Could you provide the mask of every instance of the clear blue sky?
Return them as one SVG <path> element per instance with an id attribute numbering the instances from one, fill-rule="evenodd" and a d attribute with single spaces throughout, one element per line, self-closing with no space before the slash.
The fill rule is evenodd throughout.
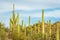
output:
<path id="1" fill-rule="evenodd" d="M 12 5 L 15 4 L 15 9 L 16 15 L 19 11 L 20 15 L 20 25 L 21 23 L 22 18 L 24 20 L 26 25 L 28 25 L 28 16 L 31 16 L 31 24 L 37 23 L 39 19 L 40 21 L 41 19 L 41 12 L 42 8 L 44 8 L 45 14 L 45 22 L 47 22 L 47 20 L 52 20 L 52 24 L 53 23 L 57 21 L 60 21 L 60 0 L 0 0 L 0 22 L 5 23 L 7 27 L 8 25 L 9 27 L 9 21 L 10 17 L 12 14 Z"/>

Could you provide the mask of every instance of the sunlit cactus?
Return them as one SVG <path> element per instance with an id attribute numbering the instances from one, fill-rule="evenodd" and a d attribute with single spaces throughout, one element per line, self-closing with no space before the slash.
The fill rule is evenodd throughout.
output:
<path id="1" fill-rule="evenodd" d="M 19 19 L 20 19 L 20 15 L 19 15 L 19 12 L 18 15 L 15 14 L 15 10 L 14 10 L 14 4 L 13 5 L 12 17 L 10 17 L 10 24 L 9 25 L 10 25 L 10 31 L 9 31 L 9 34 L 11 32 L 11 34 L 7 36 L 9 36 L 11 35 L 11 38 L 12 40 L 50 40 L 53 39 L 53 37 L 55 37 L 56 36 L 56 40 L 59 40 L 59 29 L 56 23 L 56 25 L 54 23 L 53 27 L 56 26 L 56 35 L 53 35 L 55 33 L 55 29 L 54 29 L 54 32 L 52 33 L 52 24 L 51 24 L 51 20 L 49 20 L 47 21 L 47 24 L 44 22 L 44 9 L 42 9 L 42 23 L 40 23 L 40 20 L 38 20 L 38 24 L 35 24 L 35 25 L 31 25 L 31 18 L 30 18 L 30 15 L 28 19 L 28 27 L 25 24 L 24 20 L 22 20 L 22 27 L 20 26 L 20 20 Z M 1 26 L 1 24 L 0 25 Z M 46 29 L 46 28 L 48 28 Z M 48 30 L 46 31 L 46 30 Z M 0 39 L 1 40 L 1 38 Z M 1 27 L 0 27 L 1 28 Z M 1 29 L 0 29 L 1 30 Z M 5 30 L 5 29 L 4 30 Z M 41 30 L 42 30 L 42 31 Z M 4 32 L 4 31 L 3 31 Z M 2 33 L 1 34 L 2 34 Z M 4 34 L 5 35 L 5 34 Z"/>
<path id="2" fill-rule="evenodd" d="M 42 35 L 43 33 L 42 37 L 44 38 L 44 9 L 42 9 Z"/>
<path id="3" fill-rule="evenodd" d="M 59 40 L 59 29 L 56 23 L 56 40 Z"/>
<path id="4" fill-rule="evenodd" d="M 13 13 L 12 17 L 13 15 L 13 20 L 15 20 L 15 11 L 14 13 L 15 9 L 14 7 L 15 5 L 13 3 Z"/>
<path id="5" fill-rule="evenodd" d="M 38 34 L 40 31 L 40 19 L 38 22 Z"/>
<path id="6" fill-rule="evenodd" d="M 25 39 L 23 40 L 26 40 L 26 26 L 24 22 L 24 20 L 22 20 L 22 29 L 24 32 L 24 37 Z"/>
<path id="7" fill-rule="evenodd" d="M 30 15 L 28 20 L 29 28 L 30 26 Z"/>
<path id="8" fill-rule="evenodd" d="M 31 36 L 32 34 L 32 28 L 30 24 L 30 18 L 31 20 L 30 15 L 28 21 L 30 30 Z"/>
<path id="9" fill-rule="evenodd" d="M 18 27 L 17 31 L 18 29 L 17 34 L 18 32 L 17 36 L 19 40 L 20 36 L 20 25 L 16 26 Z"/>
<path id="10" fill-rule="evenodd" d="M 17 21 L 16 19 L 18 28 L 18 33 L 20 33 L 20 19 L 19 21 L 20 17 L 19 13 L 18 13 L 17 17 Z"/>
<path id="11" fill-rule="evenodd" d="M 13 13 L 11 18 L 10 19 L 10 31 L 12 31 L 13 27 L 12 27 L 14 24 L 15 17 L 14 8 L 14 3 L 13 5 L 13 9 L 12 13 Z M 12 19 L 12 17 L 13 17 L 13 18 Z"/>
<path id="12" fill-rule="evenodd" d="M 16 36 L 18 40 L 20 37 L 20 25 L 19 18 L 20 20 L 19 16 L 20 18 L 19 12 L 17 16 L 15 15 L 14 10 L 14 3 L 13 6 L 13 11 L 12 15 L 13 15 L 10 19 L 10 31 L 12 31 L 12 34 L 11 32 L 12 36 L 11 34 L 13 40 L 17 39 L 15 38 Z M 13 29 L 14 30 L 12 30 L 12 29 Z"/>
<path id="13" fill-rule="evenodd" d="M 16 30 L 15 28 L 16 26 L 15 18 L 14 7 L 14 3 L 13 5 L 13 10 L 12 15 L 12 19 L 11 19 L 13 23 L 12 25 L 13 33 L 15 29 Z"/>
<path id="14" fill-rule="evenodd" d="M 17 34 L 18 32 L 17 36 L 19 38 L 16 40 L 19 40 L 20 36 L 20 22 L 19 18 L 20 20 L 20 16 L 19 12 L 16 19 L 17 23 Z"/>
<path id="15" fill-rule="evenodd" d="M 50 33 L 51 35 L 51 20 L 49 20 L 49 21 Z"/>
<path id="16" fill-rule="evenodd" d="M 50 36 L 49 40 L 51 40 L 51 20 L 49 20 L 48 23 L 48 28 Z"/>
<path id="17" fill-rule="evenodd" d="M 16 16 L 14 12 L 14 5 L 13 3 L 13 8 L 12 17 L 10 19 L 10 24 L 12 24 L 12 26 L 16 25 L 16 21 L 15 23 L 16 19 Z"/>

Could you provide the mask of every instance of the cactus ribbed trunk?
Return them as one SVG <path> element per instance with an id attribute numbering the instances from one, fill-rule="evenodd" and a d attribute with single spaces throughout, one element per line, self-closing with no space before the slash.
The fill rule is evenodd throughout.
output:
<path id="1" fill-rule="evenodd" d="M 29 26 L 31 34 L 32 36 L 32 28 L 30 24 L 30 15 L 29 18 Z"/>
<path id="2" fill-rule="evenodd" d="M 29 17 L 29 21 L 28 19 L 29 26 L 30 28 L 30 15 Z"/>
<path id="3" fill-rule="evenodd" d="M 13 20 L 15 20 L 15 14 L 14 9 L 15 11 L 14 7 L 14 3 L 13 6 L 13 13 L 12 17 L 13 15 Z"/>
<path id="4" fill-rule="evenodd" d="M 49 34 L 50 38 L 49 36 L 49 40 L 51 40 L 51 20 L 49 20 L 47 21 L 48 27 L 47 25 L 48 29 L 49 30 L 47 30 Z"/>
<path id="5" fill-rule="evenodd" d="M 59 40 L 59 29 L 56 23 L 56 40 Z"/>
<path id="6" fill-rule="evenodd" d="M 50 36 L 49 40 L 51 40 L 51 20 L 49 20 L 49 30 L 50 28 L 49 32 Z"/>
<path id="7" fill-rule="evenodd" d="M 26 40 L 26 27 L 24 23 L 24 20 L 22 20 L 22 30 L 24 31 L 24 35 L 25 39 L 23 40 Z"/>
<path id="8" fill-rule="evenodd" d="M 17 16 L 17 20 L 18 30 L 18 36 L 20 32 L 20 20 L 19 22 L 20 17 L 19 12 Z"/>
<path id="9" fill-rule="evenodd" d="M 44 39 L 44 9 L 42 9 L 42 36 Z"/>
<path id="10" fill-rule="evenodd" d="M 13 10 L 12 14 L 13 13 L 12 17 L 14 18 L 12 18 L 13 24 L 13 30 L 16 30 L 16 26 L 15 19 L 15 11 L 14 13 L 15 8 L 14 7 L 15 7 L 13 3 Z"/>

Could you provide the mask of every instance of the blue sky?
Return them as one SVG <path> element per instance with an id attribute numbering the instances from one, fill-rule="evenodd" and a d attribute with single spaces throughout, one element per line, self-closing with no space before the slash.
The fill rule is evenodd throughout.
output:
<path id="1" fill-rule="evenodd" d="M 52 22 L 53 23 L 57 21 L 60 21 L 60 0 L 0 0 L 0 22 L 5 23 L 6 26 L 9 26 L 9 21 L 10 17 L 12 14 L 12 5 L 15 4 L 15 12 L 16 14 L 20 13 L 20 23 L 21 25 L 21 21 L 24 20 L 26 25 L 28 25 L 28 16 L 31 16 L 31 24 L 37 23 L 39 19 L 41 22 L 42 17 L 41 19 L 42 16 L 41 15 L 42 11 L 41 13 L 43 7 L 44 9 L 45 13 L 44 11 L 45 15 L 44 14 L 45 18 L 45 22 L 47 22 L 47 20 L 51 20 Z"/>

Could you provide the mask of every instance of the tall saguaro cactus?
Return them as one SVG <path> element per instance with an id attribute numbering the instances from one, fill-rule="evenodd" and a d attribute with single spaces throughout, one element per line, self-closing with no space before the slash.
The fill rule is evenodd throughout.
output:
<path id="1" fill-rule="evenodd" d="M 29 15 L 29 21 L 28 19 L 29 23 L 28 21 L 30 30 L 31 36 L 32 34 L 32 28 L 30 24 L 30 19 L 31 19 Z"/>
<path id="2" fill-rule="evenodd" d="M 30 15 L 29 17 L 29 22 L 28 20 L 29 26 L 30 28 Z"/>
<path id="3" fill-rule="evenodd" d="M 12 17 L 13 15 L 13 20 L 15 20 L 15 11 L 14 13 L 15 9 L 14 7 L 15 5 L 13 3 L 13 13 Z"/>
<path id="4" fill-rule="evenodd" d="M 12 35 L 12 39 L 15 40 L 15 39 L 19 40 L 20 36 L 20 25 L 19 18 L 20 20 L 19 16 L 19 12 L 17 16 L 15 15 L 14 8 L 14 3 L 13 6 L 12 18 L 10 18 L 10 30 L 13 32 L 11 33 Z M 12 30 L 12 29 L 13 29 L 14 30 Z M 16 37 L 17 37 L 17 38 L 16 39 Z"/>
<path id="5" fill-rule="evenodd" d="M 50 36 L 49 40 L 51 40 L 51 20 L 49 20 L 49 30 L 50 28 L 49 32 Z"/>
<path id="6" fill-rule="evenodd" d="M 44 37 L 44 9 L 42 9 L 42 29 L 43 39 Z"/>
<path id="7" fill-rule="evenodd" d="M 12 30 L 13 28 L 17 24 L 15 22 L 14 4 L 13 4 L 13 10 L 12 13 L 13 13 L 12 17 L 10 18 L 10 31 L 14 31 Z M 13 17 L 13 18 L 12 17 Z"/>
<path id="8" fill-rule="evenodd" d="M 24 37 L 25 39 L 23 40 L 26 40 L 26 25 L 24 24 L 24 20 L 22 20 L 22 29 L 24 32 Z"/>
<path id="9" fill-rule="evenodd" d="M 56 23 L 56 40 L 59 40 L 59 29 Z"/>
<path id="10" fill-rule="evenodd" d="M 17 22 L 18 32 L 18 36 L 20 32 L 20 20 L 19 22 L 20 16 L 18 12 L 17 18 Z"/>

